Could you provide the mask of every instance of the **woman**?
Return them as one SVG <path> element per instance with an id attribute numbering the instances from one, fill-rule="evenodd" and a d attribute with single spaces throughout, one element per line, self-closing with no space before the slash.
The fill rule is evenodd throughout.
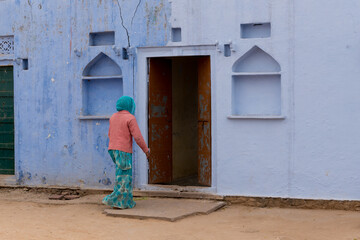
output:
<path id="1" fill-rule="evenodd" d="M 110 119 L 109 136 L 109 146 L 108 151 L 113 161 L 116 165 L 116 174 L 114 190 L 111 194 L 105 197 L 102 202 L 114 208 L 118 208 L 123 209 L 128 208 L 132 208 L 137 204 L 133 201 L 132 172 L 132 136 L 149 159 L 150 152 L 142 136 L 134 115 L 135 109 L 135 102 L 131 97 L 123 96 L 117 101 L 116 105 L 117 113 L 114 113 Z"/>

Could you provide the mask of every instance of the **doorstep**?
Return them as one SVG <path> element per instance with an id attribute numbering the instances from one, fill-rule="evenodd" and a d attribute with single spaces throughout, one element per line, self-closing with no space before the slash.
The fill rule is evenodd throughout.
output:
<path id="1" fill-rule="evenodd" d="M 167 190 L 169 191 L 163 190 L 134 190 L 132 194 L 136 197 L 151 197 L 172 198 L 176 198 L 193 199 L 214 200 L 219 201 L 224 200 L 224 196 L 223 196 L 212 194 L 201 192 L 193 192 L 183 191 Z"/>

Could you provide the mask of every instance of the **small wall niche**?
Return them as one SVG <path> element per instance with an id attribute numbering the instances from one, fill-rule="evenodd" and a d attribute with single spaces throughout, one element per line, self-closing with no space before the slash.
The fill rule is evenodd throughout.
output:
<path id="1" fill-rule="evenodd" d="M 24 70 L 28 70 L 29 68 L 28 59 L 23 59 L 22 62 L 22 69 Z"/>
<path id="2" fill-rule="evenodd" d="M 172 42 L 181 42 L 182 40 L 181 32 L 181 28 L 172 28 L 172 33 L 171 38 L 172 36 Z"/>
<path id="3" fill-rule="evenodd" d="M 241 24 L 241 38 L 246 38 L 244 39 L 251 38 L 266 38 L 271 37 L 271 23 L 267 22 L 269 23 L 255 23 Z"/>
<path id="4" fill-rule="evenodd" d="M 230 44 L 224 44 L 224 56 L 227 57 L 231 56 L 231 51 Z"/>
<path id="5" fill-rule="evenodd" d="M 263 50 L 256 46 L 255 46 L 236 61 L 233 66 L 232 81 L 232 105 L 231 110 L 232 112 L 229 118 L 242 118 L 247 119 L 251 118 L 266 119 L 282 119 L 281 105 L 281 68 L 278 62 Z"/>
<path id="6" fill-rule="evenodd" d="M 115 112 L 116 101 L 123 95 L 123 82 L 121 78 L 105 78 L 101 79 L 83 79 L 83 116 L 109 116 Z"/>
<path id="7" fill-rule="evenodd" d="M 128 50 L 126 48 L 122 48 L 122 56 L 124 60 L 130 59 L 129 58 Z"/>
<path id="8" fill-rule="evenodd" d="M 115 43 L 115 32 L 113 31 L 109 31 L 107 32 L 94 32 L 89 34 L 89 45 L 92 46 L 99 46 L 110 45 L 114 45 Z"/>
<path id="9" fill-rule="evenodd" d="M 247 76 L 233 76 L 233 94 L 232 115 L 248 116 L 261 116 L 272 115 L 276 116 L 281 114 L 281 90 L 280 75 L 252 75 Z"/>
<path id="10" fill-rule="evenodd" d="M 122 71 L 118 64 L 109 57 L 103 53 L 101 53 L 91 61 L 85 68 L 83 72 L 82 85 L 82 101 L 83 105 L 82 110 L 82 115 L 79 119 L 88 119 L 109 118 L 111 114 L 115 112 L 116 101 L 123 95 L 123 84 Z"/>

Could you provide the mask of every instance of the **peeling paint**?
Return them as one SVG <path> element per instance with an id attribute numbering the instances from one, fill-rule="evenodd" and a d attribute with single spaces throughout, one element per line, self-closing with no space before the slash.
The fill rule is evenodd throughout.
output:
<path id="1" fill-rule="evenodd" d="M 164 117 L 168 117 L 169 112 L 166 112 L 167 108 L 166 107 L 168 99 L 168 97 L 167 96 L 163 96 L 159 94 L 154 95 L 156 96 L 152 96 L 151 113 L 151 117 L 161 118 Z"/>
<path id="2" fill-rule="evenodd" d="M 42 184 L 46 184 L 47 181 L 45 180 L 47 180 L 46 177 L 42 177 L 41 180 Z"/>
<path id="3" fill-rule="evenodd" d="M 100 182 L 104 185 L 108 186 L 112 184 L 111 180 L 109 179 L 111 178 L 103 178 L 105 179 L 101 179 Z"/>

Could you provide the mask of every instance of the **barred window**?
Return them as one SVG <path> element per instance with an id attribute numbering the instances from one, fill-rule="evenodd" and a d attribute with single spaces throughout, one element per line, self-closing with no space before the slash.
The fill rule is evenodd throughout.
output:
<path id="1" fill-rule="evenodd" d="M 9 55 L 14 53 L 14 38 L 11 36 L 0 36 L 0 54 L 5 55 Z"/>

